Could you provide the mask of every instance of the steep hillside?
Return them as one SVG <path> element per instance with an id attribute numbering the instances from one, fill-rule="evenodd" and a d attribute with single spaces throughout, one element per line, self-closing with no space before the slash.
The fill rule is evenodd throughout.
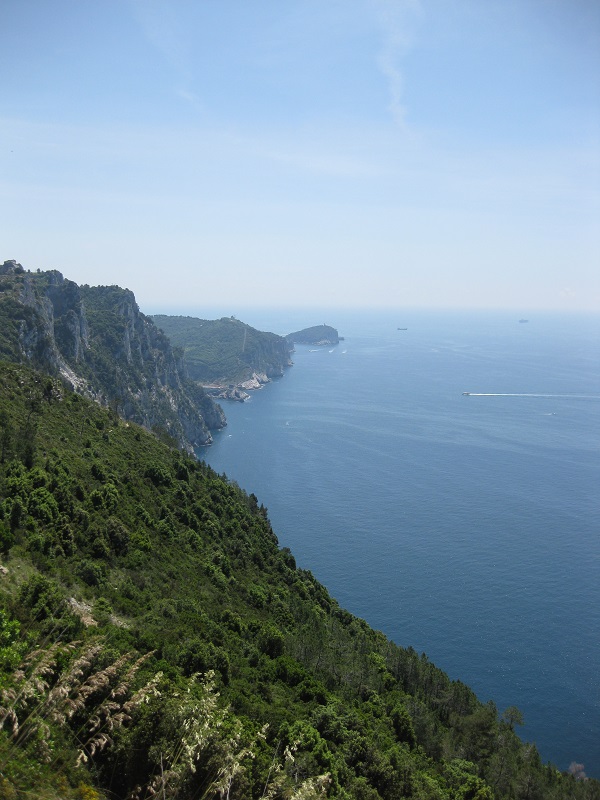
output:
<path id="1" fill-rule="evenodd" d="M 222 410 L 188 377 L 183 359 L 173 350 L 167 337 L 139 310 L 132 292 L 118 287 L 81 287 L 63 277 L 59 271 L 29 272 L 12 260 L 0 266 L 0 355 L 13 361 L 28 363 L 53 375 L 59 375 L 73 388 L 151 430 L 166 433 L 186 448 L 211 443 L 210 429 L 223 427 L 225 420 Z"/>
<path id="2" fill-rule="evenodd" d="M 191 378 L 204 385 L 216 385 L 223 387 L 234 385 L 242 389 L 256 388 L 274 377 L 282 376 L 285 368 L 291 365 L 290 353 L 293 348 L 285 338 L 272 333 L 259 331 L 231 316 L 217 320 L 204 320 L 191 317 L 156 315 L 152 318 L 157 326 L 163 330 L 173 344 L 183 349 Z"/>
<path id="3" fill-rule="evenodd" d="M 264 507 L 224 477 L 52 379 L 15 364 L 0 362 L 0 667 L 0 797 L 75 800 L 142 798 L 227 798 L 235 800 L 331 797 L 343 800 L 389 800 L 405 797 L 426 800 L 600 798 L 599 783 L 578 781 L 542 764 L 534 747 L 522 744 L 513 729 L 519 721 L 518 709 L 507 709 L 500 719 L 493 704 L 482 705 L 465 685 L 452 681 L 421 654 L 398 647 L 341 608 L 309 572 L 297 568 L 290 550 L 280 549 Z"/>

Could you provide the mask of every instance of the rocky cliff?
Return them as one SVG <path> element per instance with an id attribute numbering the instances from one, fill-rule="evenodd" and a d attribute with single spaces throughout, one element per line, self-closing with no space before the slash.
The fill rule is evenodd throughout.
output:
<path id="1" fill-rule="evenodd" d="M 140 310 L 131 291 L 116 286 L 102 287 L 79 286 L 57 271 L 29 272 L 15 261 L 6 261 L 0 268 L 0 357 L 19 362 L 26 362 L 53 375 L 59 375 L 73 388 L 118 412 L 121 416 L 154 431 L 166 433 L 188 450 L 211 442 L 210 430 L 224 427 L 224 412 L 188 376 L 182 352 L 174 350 L 166 336 Z"/>

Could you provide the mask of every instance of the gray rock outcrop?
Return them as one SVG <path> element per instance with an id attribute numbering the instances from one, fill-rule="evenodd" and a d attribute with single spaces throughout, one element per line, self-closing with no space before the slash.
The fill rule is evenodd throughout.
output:
<path id="1" fill-rule="evenodd" d="M 102 287 L 79 286 L 55 270 L 44 272 L 27 272 L 15 261 L 6 261 L 0 267 L 0 310 L 4 309 L 5 329 L 0 334 L 1 351 L 12 360 L 29 363 L 39 369 L 61 377 L 71 388 L 113 408 L 123 417 L 152 430 L 165 432 L 186 450 L 212 442 L 211 430 L 222 428 L 226 423 L 222 409 L 196 384 L 190 380 L 182 354 L 174 350 L 166 336 L 140 310 L 131 291 L 116 286 Z"/>

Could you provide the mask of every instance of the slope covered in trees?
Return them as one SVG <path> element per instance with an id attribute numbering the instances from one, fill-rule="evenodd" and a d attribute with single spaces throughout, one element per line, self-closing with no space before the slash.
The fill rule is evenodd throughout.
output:
<path id="1" fill-rule="evenodd" d="M 534 747 L 521 743 L 513 729 L 519 714 L 512 708 L 501 716 L 492 704 L 482 705 L 465 685 L 451 680 L 423 656 L 397 646 L 340 607 L 308 571 L 298 569 L 289 550 L 280 547 L 260 501 L 206 466 L 51 379 L 20 365 L 0 362 L 0 543 L 3 566 L 0 583 L 0 797 L 89 798 L 301 798 L 318 797 L 371 800 L 399 798 L 600 798 L 598 782 L 580 781 L 542 764 Z"/>
<path id="2" fill-rule="evenodd" d="M 338 344 L 339 340 L 338 331 L 332 327 L 324 324 L 307 328 L 288 334 L 286 338 L 290 344 L 303 344 L 307 345 L 311 344 L 321 346 L 325 345 Z"/>
<path id="3" fill-rule="evenodd" d="M 191 377 L 202 384 L 241 384 L 258 376 L 259 383 L 283 375 L 284 368 L 291 365 L 290 352 L 293 348 L 284 338 L 273 333 L 260 331 L 232 317 L 226 317 L 216 320 L 208 320 L 179 316 L 155 315 L 153 319 L 156 325 L 163 330 L 173 344 L 183 350 Z"/>

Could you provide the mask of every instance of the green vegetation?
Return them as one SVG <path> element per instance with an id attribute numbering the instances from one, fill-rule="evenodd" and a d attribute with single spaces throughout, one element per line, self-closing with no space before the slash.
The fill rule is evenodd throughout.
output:
<path id="1" fill-rule="evenodd" d="M 289 550 L 279 547 L 265 508 L 231 481 L 108 410 L 64 388 L 62 383 L 23 366 L 0 361 L 0 546 L 5 569 L 0 576 L 0 798 L 229 798 L 235 800 L 327 797 L 348 800 L 407 798 L 455 800 L 600 798 L 597 781 L 580 781 L 541 763 L 535 747 L 521 743 L 513 729 L 521 719 L 513 707 L 500 717 L 492 703 L 483 706 L 463 683 L 452 681 L 423 655 L 397 646 L 340 607 L 308 571 L 298 569 Z"/>
<path id="2" fill-rule="evenodd" d="M 255 373 L 269 378 L 281 376 L 285 367 L 290 365 L 290 347 L 284 338 L 275 334 L 259 331 L 233 317 L 227 317 L 216 320 L 204 320 L 191 317 L 156 315 L 152 318 L 156 325 L 163 330 L 173 344 L 183 349 L 190 377 L 202 384 L 216 384 L 220 385 L 239 384 L 251 379 Z"/>
<path id="3" fill-rule="evenodd" d="M 291 344 L 295 343 L 300 344 L 311 344 L 319 346 L 326 345 L 338 344 L 340 340 L 336 329 L 330 326 L 324 324 L 303 329 L 303 330 L 288 334 L 286 338 Z"/>

